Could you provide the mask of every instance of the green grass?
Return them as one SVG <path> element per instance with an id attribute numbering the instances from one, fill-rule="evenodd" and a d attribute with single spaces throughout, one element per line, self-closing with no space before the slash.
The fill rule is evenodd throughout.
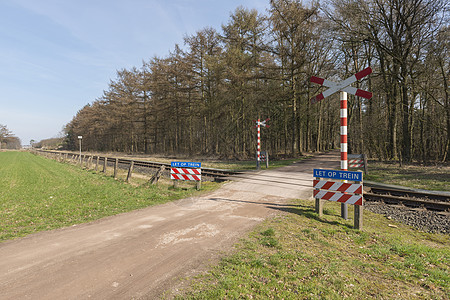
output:
<path id="1" fill-rule="evenodd" d="M 404 165 L 400 168 L 398 164 L 392 164 L 376 162 L 369 162 L 369 174 L 364 176 L 365 180 L 373 181 L 390 184 L 422 189 L 444 191 L 450 191 L 450 167 L 443 166 L 439 167 L 408 165 Z"/>
<path id="2" fill-rule="evenodd" d="M 25 152 L 0 152 L 0 241 L 24 236 L 31 233 L 58 228 L 91 221 L 104 217 L 186 197 L 196 193 L 194 186 L 187 188 L 174 189 L 170 183 L 154 185 L 146 185 L 127 184 L 122 180 L 116 180 L 109 176 L 98 174 L 93 171 L 83 170 L 76 166 L 64 164 Z M 202 190 L 207 190 L 217 187 L 216 183 L 206 182 L 202 186 Z"/>
<path id="3" fill-rule="evenodd" d="M 390 221 L 380 215 L 364 211 L 364 230 L 360 231 L 354 229 L 352 220 L 345 221 L 339 217 L 340 205 L 330 202 L 325 204 L 324 217 L 320 219 L 314 210 L 312 201 L 299 201 L 294 208 L 286 206 L 286 213 L 266 221 L 237 245 L 234 253 L 222 259 L 219 265 L 214 267 L 207 273 L 189 282 L 190 286 L 178 295 L 179 299 L 365 299 L 449 299 L 450 289 L 450 240 L 448 235 L 435 234 L 419 232 L 399 223 L 394 223 L 398 228 L 388 227 Z M 349 216 L 353 213 L 350 206 Z"/>

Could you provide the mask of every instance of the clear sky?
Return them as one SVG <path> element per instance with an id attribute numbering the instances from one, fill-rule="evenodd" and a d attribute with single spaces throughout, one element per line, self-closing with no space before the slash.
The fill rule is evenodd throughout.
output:
<path id="1" fill-rule="evenodd" d="M 118 69 L 136 67 L 155 56 L 164 57 L 178 44 L 183 45 L 183 36 L 192 34 L 205 27 L 209 26 L 220 30 L 222 24 L 227 24 L 231 13 L 240 5 L 263 12 L 269 7 L 269 0 L 60 0 L 0 0 L 0 123 L 7 126 L 26 146 L 32 138 L 37 141 L 57 136 L 63 128 L 83 106 L 99 98 L 107 87 L 110 79 L 114 79 Z"/>

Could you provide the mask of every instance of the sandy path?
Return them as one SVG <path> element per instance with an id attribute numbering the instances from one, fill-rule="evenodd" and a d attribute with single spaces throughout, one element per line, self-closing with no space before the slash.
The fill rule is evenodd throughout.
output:
<path id="1" fill-rule="evenodd" d="M 107 299 L 158 298 L 177 284 L 181 278 L 191 275 L 203 268 L 230 248 L 237 239 L 266 217 L 279 211 L 291 198 L 311 198 L 312 168 L 338 168 L 338 153 L 322 155 L 307 161 L 272 171 L 263 171 L 224 185 L 221 189 L 198 198 L 191 198 L 102 219 L 94 222 L 36 234 L 21 239 L 0 243 L 0 299 Z"/>

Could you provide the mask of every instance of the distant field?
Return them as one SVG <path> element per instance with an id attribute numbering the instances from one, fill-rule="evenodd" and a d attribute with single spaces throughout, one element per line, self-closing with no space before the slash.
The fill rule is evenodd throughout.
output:
<path id="1" fill-rule="evenodd" d="M 40 231 L 58 228 L 91 221 L 107 216 L 166 202 L 172 200 L 186 197 L 197 192 L 193 189 L 173 189 L 170 184 L 160 184 L 152 186 L 146 184 L 138 186 L 127 184 L 120 180 L 115 180 L 111 177 L 81 169 L 75 166 L 64 164 L 25 152 L 0 152 L 0 241 L 14 238 Z M 203 183 L 203 189 L 208 189 L 214 187 L 215 183 Z"/>

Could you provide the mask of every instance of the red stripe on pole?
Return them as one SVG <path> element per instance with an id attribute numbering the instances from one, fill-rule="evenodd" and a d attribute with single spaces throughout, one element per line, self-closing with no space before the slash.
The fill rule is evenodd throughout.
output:
<path id="1" fill-rule="evenodd" d="M 343 101 L 345 100 L 341 100 L 340 105 L 340 109 L 347 109 L 347 100 Z"/>
<path id="2" fill-rule="evenodd" d="M 348 140 L 347 135 L 341 135 L 340 137 L 341 143 L 348 143 Z"/>
<path id="3" fill-rule="evenodd" d="M 347 152 L 341 152 L 341 160 L 347 160 Z"/>
<path id="4" fill-rule="evenodd" d="M 341 126 L 347 126 L 347 118 L 342 118 L 340 119 L 341 123 Z"/>
<path id="5" fill-rule="evenodd" d="M 359 89 L 357 89 L 356 96 L 359 96 L 367 99 L 371 99 L 373 95 L 371 92 L 369 92 Z"/>
<path id="6" fill-rule="evenodd" d="M 372 69 L 369 67 L 355 74 L 356 79 L 359 80 L 364 77 L 372 73 Z"/>
<path id="7" fill-rule="evenodd" d="M 310 80 L 310 82 L 315 83 L 322 85 L 323 85 L 324 79 L 314 76 L 312 76 Z"/>

